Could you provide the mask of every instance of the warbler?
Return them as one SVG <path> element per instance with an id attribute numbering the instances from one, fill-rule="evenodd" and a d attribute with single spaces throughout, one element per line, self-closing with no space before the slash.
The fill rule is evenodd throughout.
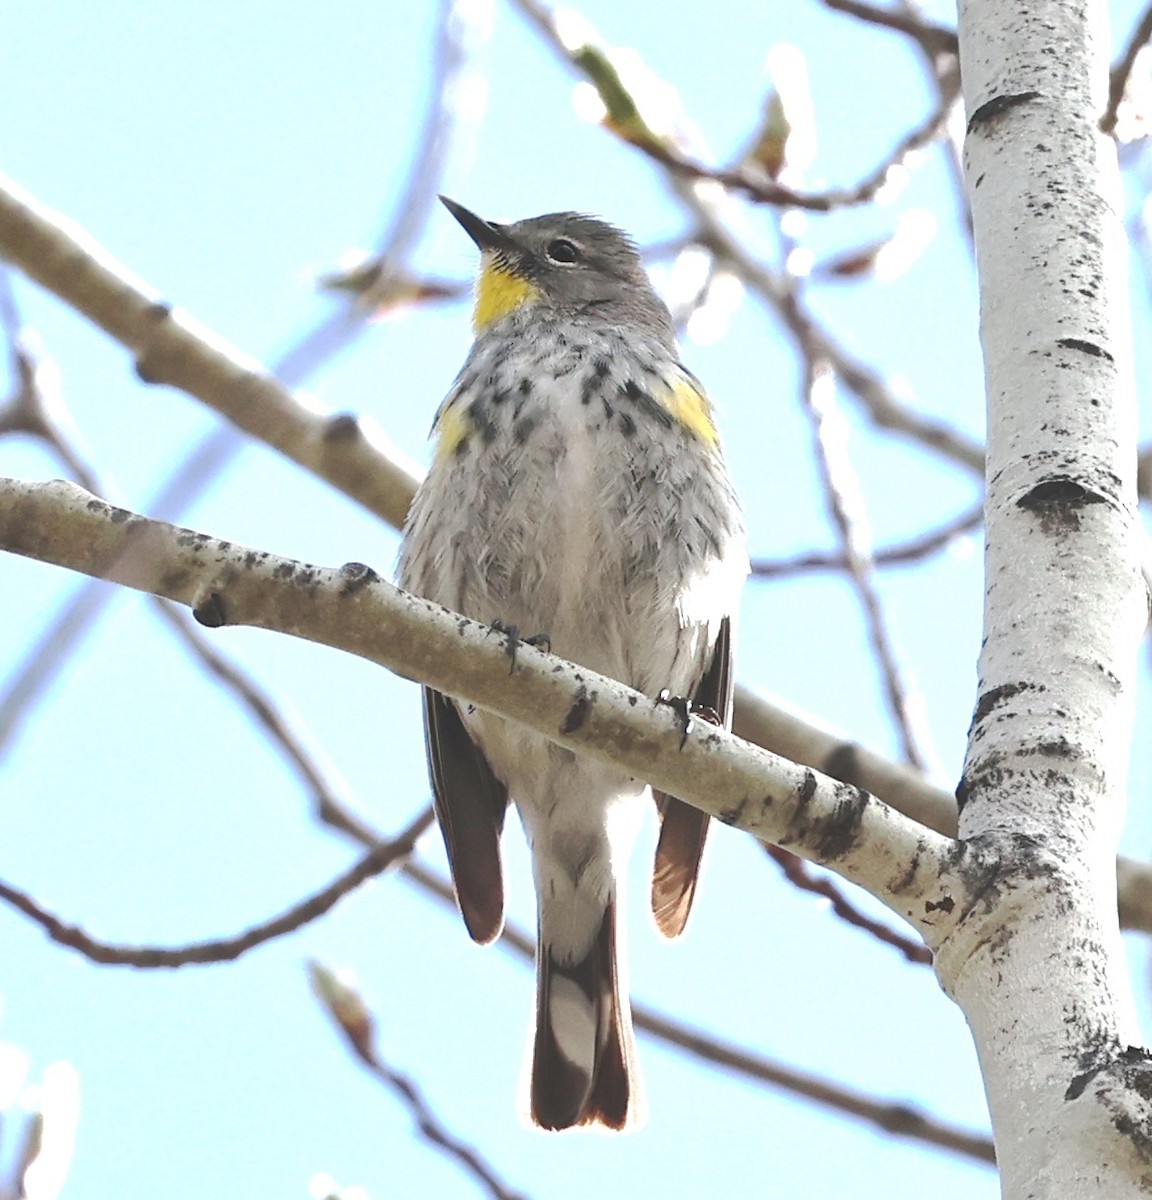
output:
<path id="1" fill-rule="evenodd" d="M 691 700 L 728 722 L 731 707 L 733 629 L 738 599 L 748 568 L 739 506 L 723 460 L 709 402 L 697 378 L 680 362 L 670 313 L 648 280 L 635 244 L 623 232 L 591 216 L 566 211 L 500 225 L 440 197 L 480 251 L 471 351 L 433 421 L 434 459 L 409 511 L 399 561 L 398 580 L 405 589 L 501 629 L 545 637 L 551 651 L 657 698 L 660 692 Z M 625 977 L 620 916 L 626 864 L 649 788 L 624 770 L 579 756 L 537 733 L 425 687 L 424 716 L 431 785 L 460 909 L 472 939 L 487 944 L 503 929 L 503 885 L 499 841 L 508 800 L 516 805 L 531 850 L 538 915 L 537 1010 L 530 1070 L 530 1117 L 545 1130 L 592 1124 L 622 1130 L 634 1121 L 637 1108 L 636 1055 Z M 693 899 L 709 817 L 671 796 L 656 793 L 660 827 L 650 894 L 656 923 L 669 938 L 682 932 Z"/>

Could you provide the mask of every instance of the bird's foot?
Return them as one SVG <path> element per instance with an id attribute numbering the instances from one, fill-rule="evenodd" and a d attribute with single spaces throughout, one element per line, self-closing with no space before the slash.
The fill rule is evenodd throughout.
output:
<path id="1" fill-rule="evenodd" d="M 510 660 L 510 675 L 515 669 L 517 652 L 521 645 L 526 645 L 551 652 L 551 640 L 548 634 L 539 633 L 526 637 L 521 637 L 519 629 L 516 625 L 506 625 L 501 619 L 496 619 L 491 622 L 490 629 L 493 633 L 503 634 L 506 639 L 505 651 Z"/>
<path id="2" fill-rule="evenodd" d="M 692 728 L 693 717 L 697 717 L 715 726 L 721 726 L 723 723 L 715 710 L 709 706 L 695 704 L 686 697 L 672 695 L 669 689 L 662 689 L 655 703 L 668 706 L 673 709 L 681 725 L 682 736 L 679 749 L 683 749 Z"/>

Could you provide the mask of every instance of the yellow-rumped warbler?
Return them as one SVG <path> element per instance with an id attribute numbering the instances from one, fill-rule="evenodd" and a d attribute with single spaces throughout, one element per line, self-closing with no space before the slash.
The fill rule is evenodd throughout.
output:
<path id="1" fill-rule="evenodd" d="M 434 421 L 435 458 L 408 515 L 399 566 L 400 586 L 479 620 L 546 636 L 554 652 L 654 696 L 665 689 L 730 717 L 732 619 L 748 566 L 738 505 L 721 454 L 708 400 L 696 378 L 680 363 L 669 312 L 652 288 L 633 242 L 619 230 L 590 216 L 560 212 L 501 226 L 441 198 L 481 251 L 471 352 Z M 489 943 L 503 928 L 503 890 L 499 838 L 509 797 L 517 806 L 531 849 L 538 905 L 537 1012 L 530 1087 L 531 1120 L 549 1130 L 593 1123 L 621 1130 L 636 1113 L 635 1051 L 618 920 L 625 865 L 641 816 L 646 785 L 619 769 L 578 756 L 532 731 L 424 688 L 425 727 L 432 788 L 461 912 L 473 940 Z M 670 938 L 682 932 L 692 901 L 709 818 L 674 798 L 656 793 L 661 825 L 652 881 L 652 906 L 658 926 Z"/>

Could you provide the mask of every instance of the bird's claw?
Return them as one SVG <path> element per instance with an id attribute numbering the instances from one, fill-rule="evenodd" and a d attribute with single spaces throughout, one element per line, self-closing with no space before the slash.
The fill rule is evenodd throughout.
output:
<path id="1" fill-rule="evenodd" d="M 547 634 L 539 633 L 526 637 L 521 637 L 519 629 L 516 625 L 506 625 L 501 619 L 494 619 L 490 625 L 490 631 L 494 633 L 503 634 L 506 639 L 505 651 L 510 660 L 510 675 L 515 671 L 516 657 L 520 645 L 527 645 L 536 648 L 543 648 L 551 653 L 551 640 Z"/>
<path id="2" fill-rule="evenodd" d="M 692 728 L 693 717 L 698 717 L 710 724 L 721 726 L 722 722 L 716 711 L 708 706 L 695 704 L 686 697 L 672 695 L 669 689 L 660 690 L 656 703 L 672 708 L 681 724 L 682 734 L 679 749 L 683 749 Z"/>

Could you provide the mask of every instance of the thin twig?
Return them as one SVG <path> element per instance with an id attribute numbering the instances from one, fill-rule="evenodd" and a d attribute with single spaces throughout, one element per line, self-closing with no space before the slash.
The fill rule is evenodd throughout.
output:
<path id="1" fill-rule="evenodd" d="M 690 157 L 667 141 L 607 123 L 607 127 L 618 137 L 673 173 L 688 180 L 713 182 L 756 203 L 817 212 L 827 212 L 870 203 L 891 178 L 894 171 L 905 163 L 911 155 L 937 138 L 945 124 L 951 104 L 943 104 L 903 138 L 877 167 L 854 186 L 806 192 L 787 186 L 742 166 L 723 168 L 711 166 Z M 566 44 L 557 23 L 555 10 L 537 0 L 513 0 L 516 6 L 548 39 L 574 68 L 588 75 L 588 60 L 576 49 Z"/>
<path id="2" fill-rule="evenodd" d="M 476 1151 L 453 1134 L 435 1113 L 412 1078 L 389 1065 L 380 1054 L 377 1044 L 375 1017 L 354 981 L 345 975 L 333 972 L 314 960 L 308 965 L 313 991 L 344 1036 L 357 1060 L 377 1079 L 398 1095 L 413 1117 L 420 1135 L 453 1160 L 482 1185 L 494 1200 L 525 1200 L 523 1193 L 512 1191 Z"/>
<path id="3" fill-rule="evenodd" d="M 849 578 L 860 603 L 873 653 L 880 671 L 888 707 L 899 734 L 905 759 L 921 770 L 928 768 L 930 738 L 919 699 L 900 666 L 879 594 L 874 583 L 863 498 L 844 440 L 844 422 L 836 407 L 834 382 L 828 367 L 817 357 L 807 352 L 802 392 L 813 433 L 813 443 L 829 514 L 839 536 Z"/>
<path id="4" fill-rule="evenodd" d="M 932 954 L 922 941 L 901 935 L 884 922 L 867 917 L 852 904 L 830 876 L 814 872 L 805 861 L 784 850 L 766 843 L 761 844 L 767 855 L 777 863 L 790 883 L 799 889 L 819 896 L 829 901 L 833 913 L 844 922 L 869 933 L 877 940 L 896 949 L 907 961 L 919 964 L 932 964 Z"/>
<path id="5" fill-rule="evenodd" d="M 689 210 L 700 228 L 695 239 L 719 257 L 738 277 L 779 315 L 800 346 L 814 350 L 819 357 L 830 363 L 842 381 L 860 399 L 874 425 L 903 434 L 923 446 L 976 472 L 983 472 L 983 448 L 954 429 L 917 412 L 898 401 L 875 372 L 861 363 L 816 323 L 809 313 L 795 301 L 790 284 L 759 263 L 731 232 L 716 200 L 704 197 L 703 190 L 669 170 L 669 177 L 677 196 Z M 557 57 L 580 69 L 551 9 L 539 0 L 512 0 L 518 10 L 533 23 Z M 584 45 L 604 53 L 591 28 L 584 26 Z M 927 31 L 930 40 L 932 28 L 908 16 L 904 21 Z M 868 5 L 844 10 L 861 16 L 871 11 Z M 950 44 L 954 49 L 955 37 L 950 34 Z"/>
<path id="6" fill-rule="evenodd" d="M 397 256 L 392 237 L 409 244 L 416 231 L 411 216 L 421 195 L 435 194 L 444 165 L 443 148 L 451 142 L 452 122 L 462 117 L 463 75 L 469 68 L 476 22 L 485 10 L 467 0 L 445 0 L 434 56 L 439 87 L 430 96 L 425 130 L 436 129 L 435 145 L 422 143 L 422 151 L 395 208 L 399 220 L 380 241 L 379 256 L 393 262 Z M 356 418 L 342 414 L 301 439 L 319 443 L 317 462 L 303 464 L 395 525 L 401 522 L 416 481 L 416 470 L 383 441 L 373 438 Z M 19 729 L 80 642 L 93 627 L 116 592 L 97 583 L 86 583 L 77 588 L 9 677 L 0 696 L 0 753 L 11 746 Z M 246 443 L 233 425 L 224 425 L 206 434 L 190 451 L 144 507 L 159 519 L 175 520 L 215 482 Z M 274 364 L 270 376 L 286 387 L 298 386 L 348 340 L 322 337 L 318 331 L 303 338 Z M 257 399 L 227 361 L 218 386 L 235 392 L 236 410 L 228 419 L 259 408 Z M 223 340 L 194 328 L 184 330 L 183 349 L 201 369 Z M 305 430 L 310 413 L 287 397 L 289 407 L 266 412 L 275 428 Z M 115 261 L 90 241 L 83 246 L 66 234 L 64 260 L 72 265 L 66 275 L 90 280 L 90 273 L 74 271 L 90 248 L 105 262 Z M 83 307 L 61 279 L 56 285 L 41 280 L 67 302 L 83 311 Z M 349 303 L 346 316 L 363 327 L 372 310 Z M 125 314 L 120 312 L 110 333 L 118 338 Z M 324 463 L 336 465 L 336 478 L 324 471 Z M 58 256 L 61 243 L 52 245 Z"/>
<path id="7" fill-rule="evenodd" d="M 1115 130 L 1119 108 L 1123 100 L 1128 82 L 1140 52 L 1152 37 L 1152 4 L 1146 10 L 1134 29 L 1120 60 L 1110 73 L 1109 94 L 1108 104 L 1100 122 L 1100 129 L 1106 134 L 1111 135 Z"/>
<path id="8" fill-rule="evenodd" d="M 734 272 L 779 316 L 801 350 L 829 363 L 839 378 L 861 403 L 869 419 L 878 427 L 896 433 L 977 474 L 983 474 L 984 447 L 947 424 L 917 411 L 896 398 L 877 373 L 857 359 L 817 322 L 791 289 L 790 284 L 753 258 L 712 215 L 699 207 L 696 212 L 708 222 L 703 236 L 731 267 Z"/>
<path id="9" fill-rule="evenodd" d="M 484 1186 L 496 1200 L 524 1200 L 524 1193 L 511 1190 L 475 1150 L 449 1132 L 429 1106 L 421 1091 L 411 1078 L 392 1068 L 381 1060 L 367 1066 L 372 1074 L 399 1095 L 411 1113 L 421 1136 L 433 1144 L 448 1157 L 453 1159 Z"/>
<path id="10" fill-rule="evenodd" d="M 653 160 L 676 174 L 690 179 L 711 181 L 756 203 L 816 212 L 828 212 L 870 203 L 914 153 L 936 140 L 947 121 L 950 106 L 938 108 L 901 140 L 888 156 L 854 186 L 813 192 L 803 192 L 753 174 L 745 167 L 715 168 L 686 157 L 670 146 L 647 140 L 636 140 L 631 143 Z"/>
<path id="11" fill-rule="evenodd" d="M 826 7 L 855 17 L 870 24 L 900 32 L 916 41 L 928 54 L 935 55 L 945 54 L 956 55 L 958 51 L 958 39 L 954 30 L 928 22 L 916 16 L 878 7 L 860 0 L 824 0 Z"/>
<path id="12" fill-rule="evenodd" d="M 983 508 L 982 504 L 957 515 L 939 526 L 909 540 L 876 550 L 870 558 L 875 567 L 900 566 L 920 562 L 948 548 L 980 527 L 983 519 Z M 753 577 L 764 579 L 777 579 L 817 572 L 842 571 L 849 567 L 844 553 L 825 553 L 813 552 L 786 559 L 757 559 L 752 561 L 751 572 Z"/>
<path id="13" fill-rule="evenodd" d="M 369 827 L 354 814 L 331 764 L 322 761 L 318 749 L 307 744 L 309 740 L 304 730 L 251 675 L 221 653 L 180 608 L 164 600 L 155 600 L 155 608 L 199 664 L 221 684 L 249 714 L 254 722 L 264 730 L 272 744 L 292 767 L 311 795 L 317 819 L 329 827 L 349 835 L 363 844 L 372 845 L 378 840 Z"/>
<path id="14" fill-rule="evenodd" d="M 10 269 L 0 262 L 0 321 L 8 350 L 11 387 L 9 399 L 0 409 L 0 434 L 23 433 L 42 441 L 50 448 L 74 480 L 92 491 L 98 491 L 97 474 L 77 445 L 78 435 L 64 402 L 57 367 L 41 352 L 37 335 L 24 324 L 16 300 Z"/>
<path id="15" fill-rule="evenodd" d="M 740 1047 L 693 1028 L 643 1004 L 632 1003 L 635 1028 L 662 1042 L 676 1046 L 701 1062 L 780 1089 L 828 1108 L 860 1119 L 888 1133 L 944 1148 L 984 1163 L 994 1163 L 994 1151 L 990 1137 L 953 1126 L 926 1115 L 910 1104 L 883 1100 L 801 1070 L 768 1059 L 744 1047 Z M 402 869 L 403 876 L 446 904 L 456 906 L 451 884 L 417 860 L 409 860 Z M 508 922 L 498 943 L 526 962 L 534 961 L 535 941 Z"/>
<path id="16" fill-rule="evenodd" d="M 387 292 L 392 278 L 407 275 L 407 260 L 420 238 L 443 182 L 451 150 L 459 151 L 459 130 L 477 120 L 474 98 L 478 91 L 467 86 L 467 77 L 473 69 L 479 44 L 485 39 L 490 21 L 491 0 L 441 0 L 433 58 L 432 78 L 424 120 L 416 142 L 415 159 L 370 259 L 381 267 L 379 279 L 369 295 L 349 299 L 338 310 L 298 339 L 273 368 L 278 378 L 292 384 L 310 374 L 359 336 L 376 306 L 374 297 Z"/>
<path id="17" fill-rule="evenodd" d="M 294 905 L 278 916 L 228 938 L 210 940 L 174 947 L 136 946 L 106 942 L 93 937 L 78 926 L 68 923 L 45 909 L 24 892 L 0 880 L 0 898 L 38 924 L 54 942 L 73 950 L 97 964 L 148 969 L 172 969 L 190 965 L 202 965 L 235 960 L 257 946 L 295 931 L 325 914 L 343 898 L 366 881 L 382 873 L 411 853 L 416 841 L 433 823 L 433 814 L 430 808 L 421 813 L 404 831 L 388 842 L 378 844 L 354 865 L 324 888 Z"/>

